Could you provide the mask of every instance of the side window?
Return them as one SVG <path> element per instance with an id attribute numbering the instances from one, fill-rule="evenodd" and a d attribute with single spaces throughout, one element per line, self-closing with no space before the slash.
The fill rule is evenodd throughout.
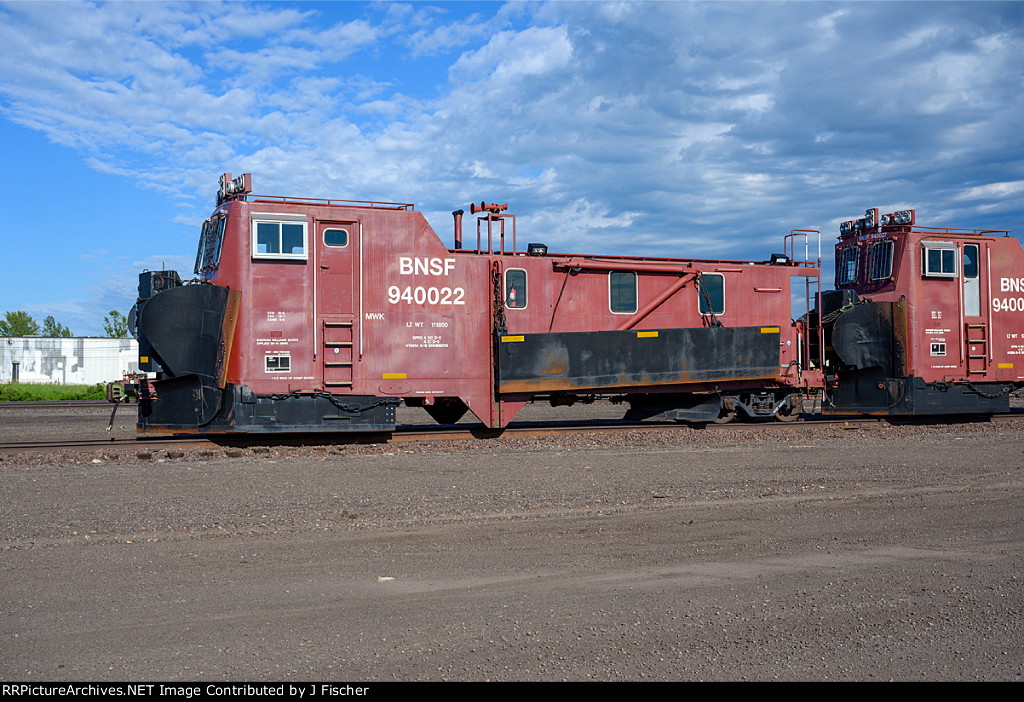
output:
<path id="1" fill-rule="evenodd" d="M 223 240 L 226 218 L 220 214 L 209 219 L 204 223 L 200 239 L 194 271 L 197 275 L 214 268 L 218 267 Z"/>
<path id="2" fill-rule="evenodd" d="M 701 273 L 698 282 L 699 306 L 700 314 L 704 315 L 711 314 L 720 315 L 724 313 L 724 275 L 719 273 Z"/>
<path id="3" fill-rule="evenodd" d="M 328 229 L 324 230 L 324 245 L 331 247 L 343 247 L 347 246 L 349 238 L 349 234 L 347 230 L 338 228 L 339 229 Z"/>
<path id="4" fill-rule="evenodd" d="M 946 278 L 955 278 L 957 274 L 956 255 L 956 248 L 953 243 L 939 242 L 924 242 L 922 248 L 922 272 L 925 277 Z"/>
<path id="5" fill-rule="evenodd" d="M 965 244 L 963 248 L 963 272 L 964 278 L 969 279 L 977 278 L 979 274 L 979 246 L 976 244 Z"/>
<path id="6" fill-rule="evenodd" d="M 521 309 L 527 307 L 527 274 L 525 270 L 521 269 L 507 269 L 505 272 L 505 304 L 507 308 L 514 309 Z"/>
<path id="7" fill-rule="evenodd" d="M 859 250 L 857 246 L 850 246 L 840 249 L 838 253 L 837 270 L 837 285 L 844 285 L 856 283 L 858 275 L 858 259 Z"/>
<path id="8" fill-rule="evenodd" d="M 894 242 L 890 240 L 877 242 L 873 244 L 870 250 L 869 259 L 869 274 L 868 279 L 872 281 L 885 280 L 889 279 L 892 274 L 892 263 Z"/>
<path id="9" fill-rule="evenodd" d="M 611 312 L 619 314 L 631 314 L 637 311 L 638 292 L 637 288 L 638 282 L 636 273 L 627 271 L 612 271 L 609 275 L 609 305 Z"/>
<path id="10" fill-rule="evenodd" d="M 204 267 L 203 263 L 204 259 L 208 226 L 208 220 L 203 226 L 202 232 L 199 240 L 198 249 L 194 269 L 195 274 L 200 274 Z"/>
<path id="11" fill-rule="evenodd" d="M 964 312 L 965 316 L 974 317 L 981 315 L 981 292 L 979 272 L 980 266 L 980 246 L 976 244 L 965 244 L 962 248 L 963 298 Z"/>
<path id="12" fill-rule="evenodd" d="M 286 259 L 299 259 L 303 260 L 307 259 L 306 243 L 307 226 L 305 216 L 277 215 L 264 215 L 252 214 L 252 257 L 257 258 Z"/>
<path id="13" fill-rule="evenodd" d="M 213 259 L 213 266 L 218 266 L 221 254 L 227 219 L 226 217 L 220 217 L 218 220 L 216 238 L 216 244 Z"/>

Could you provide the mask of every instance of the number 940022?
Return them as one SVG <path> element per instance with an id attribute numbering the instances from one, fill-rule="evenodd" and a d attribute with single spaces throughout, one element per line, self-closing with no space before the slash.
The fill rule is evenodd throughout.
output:
<path id="1" fill-rule="evenodd" d="M 404 303 L 408 304 L 451 305 L 464 305 L 465 290 L 461 287 L 452 288 L 448 287 L 420 286 L 407 286 L 403 289 L 396 285 L 388 286 L 388 303 L 393 304 Z"/>

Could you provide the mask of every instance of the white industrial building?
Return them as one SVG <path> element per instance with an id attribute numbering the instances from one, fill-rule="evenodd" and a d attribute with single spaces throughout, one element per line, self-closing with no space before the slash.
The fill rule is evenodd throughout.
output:
<path id="1" fill-rule="evenodd" d="M 88 385 L 120 380 L 126 371 L 138 372 L 138 342 L 131 338 L 106 338 L 88 337 L 66 338 L 16 337 L 0 337 L 0 382 L 42 383 Z"/>

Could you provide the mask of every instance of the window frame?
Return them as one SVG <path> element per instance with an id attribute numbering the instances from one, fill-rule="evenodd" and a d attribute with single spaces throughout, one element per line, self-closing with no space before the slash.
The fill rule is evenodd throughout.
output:
<path id="1" fill-rule="evenodd" d="M 892 238 L 873 242 L 869 250 L 867 272 L 867 278 L 869 282 L 885 281 L 891 279 L 893 271 L 894 247 L 895 242 Z M 884 272 L 876 271 L 878 259 L 875 252 L 883 247 L 887 248 L 886 267 Z"/>
<path id="2" fill-rule="evenodd" d="M 980 244 L 974 243 L 966 243 L 962 245 L 963 271 L 963 278 L 966 280 L 980 279 L 980 273 L 981 263 L 980 259 L 981 253 L 981 248 Z M 973 274 L 969 274 L 967 268 L 967 249 L 974 249 L 975 254 L 972 262 L 974 270 Z"/>
<path id="3" fill-rule="evenodd" d="M 698 313 L 702 316 L 721 316 L 725 314 L 726 306 L 725 283 L 725 274 L 717 272 L 699 272 L 697 280 Z M 719 311 L 714 308 L 713 304 L 708 305 L 708 310 L 702 309 L 705 302 L 704 289 L 704 280 L 705 276 L 717 276 L 721 281 L 721 310 Z M 710 300 L 711 303 L 715 301 Z"/>
<path id="4" fill-rule="evenodd" d="M 958 248 L 955 242 L 925 241 L 921 243 L 922 259 L 922 276 L 927 278 L 944 279 L 956 279 L 959 273 Z M 932 270 L 929 259 L 931 251 L 951 253 L 952 270 L 945 270 L 945 257 L 941 255 L 939 260 L 940 266 L 938 271 Z"/>
<path id="5" fill-rule="evenodd" d="M 281 213 L 255 213 L 250 214 L 251 232 L 250 242 L 252 259 L 304 261 L 308 260 L 309 250 L 309 228 L 307 215 L 300 215 Z M 301 253 L 270 253 L 258 251 L 258 230 L 260 224 L 278 224 L 278 247 L 282 246 L 283 225 L 289 224 L 293 225 L 297 224 L 302 226 L 302 238 L 303 248 Z"/>
<path id="6" fill-rule="evenodd" d="M 202 275 L 204 272 L 218 268 L 223 246 L 223 240 L 228 216 L 221 212 L 217 212 L 203 223 L 194 270 L 195 275 Z"/>
<path id="7" fill-rule="evenodd" d="M 351 234 L 347 227 L 324 227 L 322 234 L 322 238 L 324 246 L 332 248 L 344 248 L 348 247 L 351 240 Z M 336 244 L 328 243 L 327 238 L 327 233 L 334 231 L 340 231 L 345 233 L 345 244 Z"/>
<path id="8" fill-rule="evenodd" d="M 504 305 L 506 309 L 511 309 L 518 310 L 527 308 L 529 300 L 528 287 L 528 275 L 526 269 L 520 268 L 506 268 L 504 271 L 504 283 L 503 287 L 504 291 Z M 511 289 L 509 283 L 509 274 L 514 272 L 523 274 L 522 275 L 523 304 L 519 304 L 513 305 L 509 304 L 509 293 Z"/>
<path id="9" fill-rule="evenodd" d="M 837 251 L 839 259 L 837 262 L 836 275 L 836 287 L 840 286 L 856 284 L 859 278 L 860 246 L 856 244 L 852 244 L 841 248 Z M 852 276 L 848 277 L 844 275 L 846 267 L 846 254 L 851 252 L 853 253 L 852 260 Z"/>
<path id="10" fill-rule="evenodd" d="M 636 271 L 614 270 L 616 271 L 609 271 L 608 280 L 608 309 L 613 314 L 631 315 L 636 313 L 639 308 L 638 304 L 639 300 L 639 277 Z M 632 309 L 615 309 L 616 298 L 613 292 L 615 288 L 613 281 L 613 277 L 617 275 L 630 275 L 633 279 L 633 305 Z"/>

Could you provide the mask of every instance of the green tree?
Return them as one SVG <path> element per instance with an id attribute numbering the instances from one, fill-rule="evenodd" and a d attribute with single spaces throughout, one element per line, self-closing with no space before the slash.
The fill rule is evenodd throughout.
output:
<path id="1" fill-rule="evenodd" d="M 57 323 L 51 314 L 44 319 L 41 335 L 45 337 L 71 337 L 72 334 L 69 328 Z"/>
<path id="2" fill-rule="evenodd" d="M 31 336 L 38 335 L 40 331 L 39 326 L 29 314 L 23 311 L 7 311 L 5 315 L 4 319 L 0 320 L 0 336 L 14 337 Z"/>
<path id="3" fill-rule="evenodd" d="M 128 336 L 128 328 L 127 319 L 123 314 L 113 309 L 104 319 L 104 330 L 107 336 L 113 338 L 124 338 Z"/>

